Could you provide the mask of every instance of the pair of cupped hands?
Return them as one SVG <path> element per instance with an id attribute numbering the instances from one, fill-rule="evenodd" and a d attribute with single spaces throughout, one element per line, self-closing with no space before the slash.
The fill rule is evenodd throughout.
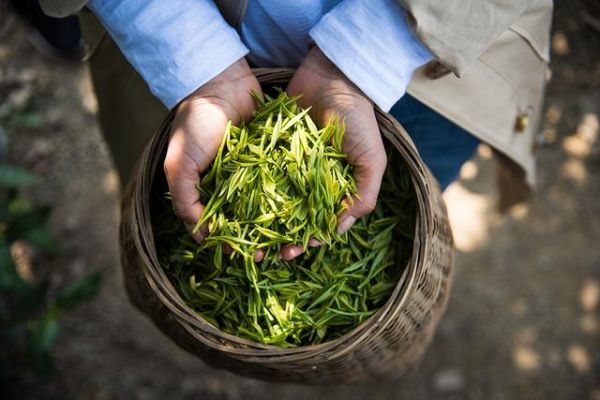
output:
<path id="1" fill-rule="evenodd" d="M 173 208 L 177 216 L 182 219 L 187 229 L 198 243 L 208 234 L 206 225 L 193 234 L 192 229 L 201 217 L 204 207 L 199 200 L 197 186 L 201 174 L 212 162 L 221 143 L 228 120 L 235 124 L 249 119 L 257 106 L 251 95 L 252 91 L 262 96 L 261 86 L 243 57 L 186 98 L 179 106 L 173 121 L 170 140 L 164 164 L 164 168 L 171 195 Z M 387 161 L 372 103 L 317 47 L 313 47 L 288 84 L 286 91 L 290 96 L 300 95 L 299 104 L 303 108 L 311 107 L 311 116 L 321 127 L 332 118 L 342 118 L 347 126 L 342 149 L 353 169 L 358 195 L 338 218 L 337 231 L 342 233 L 348 230 L 356 220 L 374 209 Z M 288 244 L 281 249 L 281 258 L 290 260 L 303 253 L 302 246 Z M 263 255 L 260 249 L 255 256 L 255 261 L 260 261 Z"/>

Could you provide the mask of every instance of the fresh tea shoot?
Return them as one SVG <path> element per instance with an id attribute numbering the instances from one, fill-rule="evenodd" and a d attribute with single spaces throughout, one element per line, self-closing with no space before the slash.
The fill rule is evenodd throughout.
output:
<path id="1" fill-rule="evenodd" d="M 341 150 L 344 126 L 334 121 L 319 130 L 306 111 L 298 107 L 295 99 L 281 93 L 276 99 L 258 100 L 259 108 L 250 124 L 239 127 L 229 125 L 220 149 L 209 171 L 202 177 L 199 190 L 206 209 L 196 228 L 208 222 L 209 234 L 201 244 L 194 243 L 166 203 L 155 227 L 161 262 L 184 301 L 202 317 L 225 332 L 262 343 L 288 347 L 316 344 L 342 336 L 363 322 L 383 305 L 396 285 L 412 249 L 415 218 L 414 192 L 408 171 L 392 152 L 375 211 L 357 222 L 346 234 L 336 234 L 337 216 L 342 212 L 345 202 L 357 192 L 351 170 Z M 306 253 L 290 262 L 279 258 L 280 247 L 288 243 L 302 244 Z M 324 243 L 320 248 L 310 248 L 306 245 L 312 237 Z M 266 258 L 261 262 L 254 262 L 256 249 L 263 249 Z"/>
<path id="2" fill-rule="evenodd" d="M 202 200 L 206 207 L 195 229 L 199 229 L 202 224 L 208 223 L 209 233 L 203 244 L 204 248 L 222 249 L 226 245 L 232 249 L 235 257 L 252 258 L 256 249 L 263 249 L 266 261 L 273 261 L 278 257 L 281 246 L 289 243 L 300 244 L 306 249 L 311 238 L 327 244 L 339 239 L 336 233 L 337 217 L 345 207 L 344 199 L 350 199 L 356 192 L 356 185 L 341 148 L 344 134 L 344 124 L 331 122 L 319 130 L 308 114 L 309 109 L 301 110 L 296 103 L 296 98 L 290 98 L 283 92 L 275 99 L 269 99 L 266 103 L 256 97 L 259 107 L 250 125 L 238 127 L 228 124 L 221 146 L 210 169 L 202 178 L 199 188 Z"/>

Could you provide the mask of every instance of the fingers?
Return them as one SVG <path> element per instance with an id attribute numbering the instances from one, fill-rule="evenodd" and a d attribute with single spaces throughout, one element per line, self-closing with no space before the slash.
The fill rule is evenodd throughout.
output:
<path id="1" fill-rule="evenodd" d="M 315 46 L 311 50 L 302 64 L 297 70 L 289 84 L 287 90 L 290 95 L 301 94 L 300 102 L 302 106 L 311 105 L 311 113 L 320 125 L 326 124 L 333 119 L 344 120 L 346 125 L 346 132 L 344 137 L 343 150 L 348 156 L 348 161 L 354 168 L 354 175 L 357 185 L 357 197 L 347 202 L 347 208 L 338 219 L 338 233 L 344 233 L 361 217 L 372 211 L 375 207 L 387 161 L 385 151 L 374 112 L 372 103 L 362 91 L 354 84 Z M 286 254 L 296 254 L 297 250 L 286 250 Z"/>
<path id="2" fill-rule="evenodd" d="M 385 170 L 386 163 L 375 162 L 375 164 L 364 166 L 363 165 L 355 167 L 354 173 L 357 186 L 357 196 L 347 202 L 347 208 L 338 219 L 337 233 L 341 234 L 349 230 L 356 220 L 369 213 L 375 209 L 383 175 Z M 385 152 L 382 159 L 385 160 Z"/>
<path id="3" fill-rule="evenodd" d="M 243 57 L 226 69 L 220 74 L 188 96 L 180 105 L 173 121 L 171 135 L 164 163 L 164 169 L 172 200 L 174 212 L 184 223 L 186 228 L 198 243 L 209 233 L 207 227 L 203 226 L 195 232 L 193 228 L 202 215 L 204 208 L 200 201 L 197 187 L 200 182 L 200 175 L 212 162 L 221 143 L 228 120 L 236 124 L 250 116 L 256 105 L 251 95 L 251 91 L 262 97 L 260 85 Z"/>
<path id="4" fill-rule="evenodd" d="M 323 243 L 318 240 L 314 238 L 310 238 L 308 243 L 308 247 L 319 247 L 323 245 Z"/>
<path id="5" fill-rule="evenodd" d="M 303 254 L 304 250 L 302 246 L 292 244 L 288 244 L 283 246 L 280 253 L 283 260 L 289 261 Z M 323 243 L 314 238 L 311 238 L 308 243 L 308 247 L 313 247 L 311 248 L 319 247 L 323 245 Z"/>
<path id="6" fill-rule="evenodd" d="M 281 256 L 283 260 L 289 261 L 297 257 L 302 254 L 303 254 L 304 250 L 303 250 L 302 246 L 290 244 L 286 245 L 284 245 L 281 250 Z"/>
<path id="7" fill-rule="evenodd" d="M 374 210 L 376 205 L 379 191 L 387 163 L 387 159 L 384 146 L 378 129 L 370 134 L 366 140 L 361 140 L 356 146 L 352 147 L 349 153 L 349 161 L 355 167 L 353 172 L 357 187 L 357 196 L 350 200 L 346 200 L 347 208 L 338 219 L 338 223 L 337 230 L 339 234 L 346 232 L 358 219 Z M 353 132 L 346 133 L 352 135 Z"/>
<path id="8" fill-rule="evenodd" d="M 255 262 L 261 262 L 264 258 L 264 251 L 261 249 L 256 249 L 255 253 L 253 258 Z M 233 249 L 230 245 L 226 244 L 224 244 L 222 250 L 223 254 L 229 255 L 233 254 Z"/>
<path id="9" fill-rule="evenodd" d="M 199 200 L 199 194 L 195 186 L 199 183 L 199 171 L 198 164 L 190 153 L 186 151 L 186 138 L 182 130 L 174 131 L 165 157 L 164 168 L 171 196 L 173 209 L 176 215 L 183 221 L 186 228 L 196 241 L 199 242 L 207 235 L 207 228 L 204 227 L 196 232 L 192 231 L 197 222 L 201 217 L 204 207 Z"/>
<path id="10" fill-rule="evenodd" d="M 179 218 L 183 221 L 187 229 L 198 243 L 208 234 L 207 228 L 203 227 L 195 233 L 193 228 L 201 217 L 204 207 L 199 200 L 199 193 L 197 189 L 200 173 L 209 165 L 217 151 L 227 122 L 227 117 L 216 105 L 204 104 L 201 109 L 190 107 L 181 109 L 174 119 L 172 132 L 164 162 L 164 169 L 170 192 L 174 211 Z"/>
<path id="11" fill-rule="evenodd" d="M 172 200 L 173 209 L 176 214 L 184 223 L 187 229 L 198 243 L 209 233 L 206 226 L 201 227 L 197 232 L 193 232 L 193 228 L 201 217 L 204 207 L 200 202 L 197 187 L 200 181 L 200 175 L 210 164 L 213 160 L 221 143 L 226 126 L 231 117 L 219 102 L 209 99 L 201 99 L 192 101 L 187 105 L 179 110 L 173 122 L 173 128 L 164 163 L 164 169 Z"/>

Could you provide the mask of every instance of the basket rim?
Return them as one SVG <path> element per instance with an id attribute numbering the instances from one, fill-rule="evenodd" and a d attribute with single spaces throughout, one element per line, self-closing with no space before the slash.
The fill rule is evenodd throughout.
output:
<path id="1" fill-rule="evenodd" d="M 174 111 L 169 113 L 149 143 L 139 164 L 150 167 L 139 171 L 139 179 L 135 180 L 134 190 L 143 203 L 135 205 L 135 211 L 131 215 L 131 224 L 135 227 L 134 244 L 142 258 L 142 266 L 144 277 L 159 300 L 167 309 L 175 315 L 175 319 L 188 333 L 208 347 L 225 353 L 233 358 L 242 358 L 246 362 L 279 363 L 315 357 L 328 351 L 327 359 L 334 359 L 352 350 L 353 346 L 376 330 L 385 329 L 390 320 L 398 314 L 412 291 L 423 268 L 422 261 L 425 257 L 428 244 L 426 240 L 432 209 L 427 193 L 433 188 L 428 187 L 426 176 L 428 172 L 407 132 L 395 118 L 376 107 L 375 114 L 381 131 L 399 153 L 408 167 L 417 199 L 417 212 L 415 224 L 415 234 L 411 256 L 387 301 L 371 316 L 358 326 L 338 338 L 317 344 L 290 348 L 283 348 L 242 338 L 220 330 L 204 319 L 185 303 L 171 282 L 155 255 L 155 243 L 150 212 L 150 191 L 157 173 L 163 169 L 157 167 L 168 138 Z M 261 83 L 283 83 L 290 78 L 295 70 L 284 68 L 259 68 L 253 70 Z M 148 246 L 144 246 L 139 234 L 142 229 L 145 233 Z M 381 129 L 387 124 L 394 129 Z M 208 338 L 206 332 L 215 337 Z M 151 264 L 154 270 L 148 269 Z"/>

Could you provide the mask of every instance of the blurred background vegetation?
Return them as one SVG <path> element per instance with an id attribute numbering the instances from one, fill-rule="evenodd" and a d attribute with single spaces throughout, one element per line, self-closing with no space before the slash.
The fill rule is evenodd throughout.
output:
<path id="1" fill-rule="evenodd" d="M 61 288 L 52 285 L 50 280 L 53 270 L 44 268 L 44 258 L 55 256 L 60 252 L 59 246 L 46 224 L 52 208 L 45 206 L 36 206 L 24 196 L 20 195 L 21 190 L 37 182 L 37 178 L 24 170 L 4 162 L 0 162 L 0 327 L 0 339 L 3 351 L 0 355 L 0 378 L 3 384 L 8 384 L 13 379 L 18 379 L 18 374 L 21 369 L 30 367 L 41 377 L 45 377 L 53 372 L 52 350 L 59 332 L 61 315 L 73 309 L 78 303 L 91 298 L 96 294 L 100 281 L 100 272 L 95 272 L 84 277 Z"/>

